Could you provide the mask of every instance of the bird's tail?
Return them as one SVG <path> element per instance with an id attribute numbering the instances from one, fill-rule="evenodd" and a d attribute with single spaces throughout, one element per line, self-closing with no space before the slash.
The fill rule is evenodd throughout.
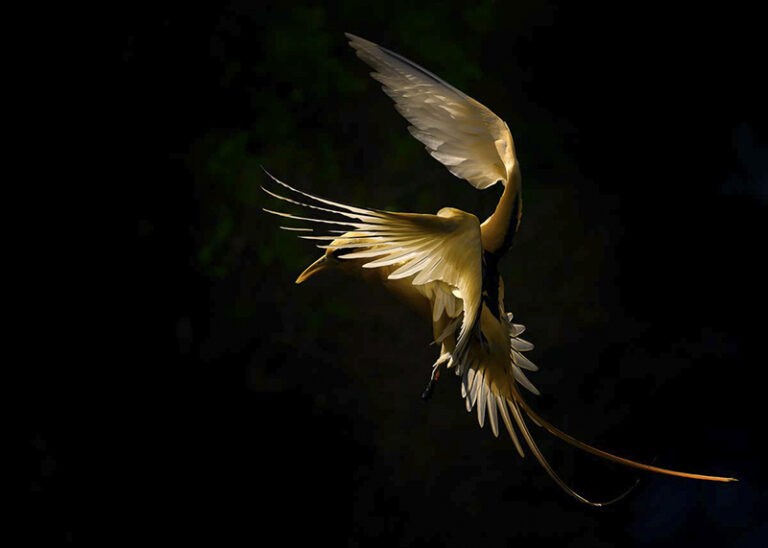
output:
<path id="1" fill-rule="evenodd" d="M 615 455 L 591 446 L 560 430 L 539 416 L 522 397 L 518 390 L 514 390 L 514 401 L 537 424 L 545 429 L 551 434 L 584 451 L 605 459 L 630 467 L 656 473 L 699 480 L 723 482 L 731 482 L 738 481 L 736 478 L 687 473 L 658 467 L 638 462 Z M 518 424 L 522 430 L 523 417 L 517 418 Z M 526 435 L 526 440 L 530 445 L 532 441 Z M 536 452 L 531 446 L 532 451 Z"/>
<path id="2" fill-rule="evenodd" d="M 622 499 L 630 493 L 639 482 L 638 480 L 624 492 L 613 499 L 602 502 L 597 502 L 587 499 L 564 482 L 554 470 L 542 453 L 532 436 L 528 428 L 520 408 L 522 407 L 530 415 L 529 409 L 514 385 L 512 391 L 513 397 L 506 402 L 522 435 L 531 451 L 539 463 L 563 491 L 580 501 L 591 506 L 600 507 L 614 503 Z M 532 421 L 543 426 L 544 424 L 538 416 L 531 416 Z M 520 403 L 524 403 L 521 407 Z"/>
<path id="3" fill-rule="evenodd" d="M 551 434 L 584 451 L 605 459 L 633 468 L 661 474 L 710 481 L 727 482 L 738 481 L 734 478 L 695 474 L 666 469 L 638 462 L 603 451 L 587 444 L 562 431 L 538 415 L 523 398 L 517 382 L 536 395 L 538 391 L 523 374 L 521 368 L 536 372 L 537 367 L 523 356 L 522 352 L 532 349 L 533 345 L 518 336 L 526 329 L 523 325 L 512 323 L 512 313 L 507 313 L 504 318 L 509 337 L 514 381 L 510 380 L 510 392 L 506 402 L 525 440 L 535 457 L 547 472 L 564 491 L 581 501 L 594 506 L 602 506 L 623 498 L 634 486 L 616 499 L 603 503 L 593 503 L 565 484 L 553 470 L 539 449 L 530 433 L 525 422 L 523 412 L 538 426 L 542 427 Z"/>

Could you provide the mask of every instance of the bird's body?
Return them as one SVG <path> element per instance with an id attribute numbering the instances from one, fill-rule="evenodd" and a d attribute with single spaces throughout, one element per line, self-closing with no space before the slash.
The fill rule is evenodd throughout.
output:
<path id="1" fill-rule="evenodd" d="M 335 268 L 386 288 L 432 324 L 434 340 L 442 349 L 433 367 L 432 382 L 443 367 L 453 369 L 461 380 L 461 390 L 468 412 L 475 408 L 480 426 L 488 422 L 494 434 L 498 435 L 500 418 L 522 457 L 524 453 L 518 434 L 554 480 L 571 495 L 584 502 L 595 505 L 568 487 L 550 467 L 530 434 L 523 415 L 527 414 L 535 423 L 577 447 L 623 464 L 667 474 L 721 481 L 732 480 L 671 471 L 630 461 L 595 449 L 563 433 L 537 416 L 521 396 L 519 386 L 539 394 L 522 370 L 536 371 L 537 367 L 521 353 L 534 347 L 520 337 L 525 327 L 514 323 L 504 307 L 504 286 L 498 262 L 509 249 L 520 223 L 522 208 L 520 169 L 511 135 L 506 124 L 487 108 L 416 64 L 373 43 L 348 35 L 359 57 L 378 71 L 371 75 L 383 84 L 383 90 L 395 101 L 397 110 L 410 122 L 409 132 L 425 145 L 430 154 L 455 174 L 480 190 L 501 182 L 505 188 L 492 215 L 481 224 L 476 215 L 454 208 L 443 208 L 435 214 L 399 213 L 351 206 L 304 193 L 272 177 L 274 181 L 292 193 L 289 198 L 264 189 L 275 198 L 315 211 L 336 216 L 338 221 L 266 210 L 279 216 L 343 229 L 319 236 L 307 228 L 286 228 L 310 233 L 299 237 L 321 241 L 326 253 L 299 276 L 298 284 L 320 271 Z"/>

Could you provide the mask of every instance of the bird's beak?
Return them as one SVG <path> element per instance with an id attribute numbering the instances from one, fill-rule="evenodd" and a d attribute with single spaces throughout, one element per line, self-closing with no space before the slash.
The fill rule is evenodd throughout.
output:
<path id="1" fill-rule="evenodd" d="M 327 257 L 328 256 L 324 255 L 314 262 L 302 272 L 295 282 L 296 284 L 300 284 L 313 275 L 318 272 L 328 267 L 328 262 Z"/>

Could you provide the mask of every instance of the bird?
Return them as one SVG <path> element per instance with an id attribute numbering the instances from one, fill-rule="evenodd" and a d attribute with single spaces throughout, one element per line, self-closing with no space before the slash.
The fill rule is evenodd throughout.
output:
<path id="1" fill-rule="evenodd" d="M 539 391 L 526 375 L 539 369 L 524 353 L 533 349 L 533 344 L 521 337 L 526 328 L 505 310 L 504 285 L 498 261 L 509 251 L 522 219 L 521 171 L 512 135 L 507 124 L 491 110 L 436 75 L 404 57 L 373 42 L 345 32 L 356 55 L 373 69 L 371 75 L 394 102 L 395 109 L 407 120 L 409 133 L 424 145 L 427 152 L 454 175 L 481 191 L 500 183 L 504 189 L 492 214 L 482 222 L 474 214 L 446 206 L 434 214 L 395 212 L 344 204 L 297 189 L 264 170 L 275 186 L 263 189 L 270 197 L 308 212 L 299 214 L 263 207 L 265 212 L 302 224 L 279 227 L 316 242 L 324 253 L 296 278 L 297 285 L 324 271 L 337 271 L 384 287 L 432 325 L 433 343 L 441 347 L 422 397 L 428 400 L 443 370 L 453 370 L 459 378 L 461 395 L 468 412 L 475 410 L 481 429 L 487 421 L 496 438 L 502 423 L 521 458 L 525 456 L 523 442 L 551 478 L 565 492 L 585 504 L 602 506 L 623 498 L 628 491 L 609 501 L 592 501 L 568 486 L 547 461 L 533 438 L 526 419 L 573 446 L 619 464 L 656 473 L 709 481 L 730 482 L 737 479 L 676 471 L 637 462 L 598 449 L 563 432 L 537 414 L 524 397 L 521 388 L 538 396 Z"/>

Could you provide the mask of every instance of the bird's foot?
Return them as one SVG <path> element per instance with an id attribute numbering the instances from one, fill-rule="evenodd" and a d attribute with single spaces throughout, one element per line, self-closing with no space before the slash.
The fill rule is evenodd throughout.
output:
<path id="1" fill-rule="evenodd" d="M 426 401 L 430 399 L 435 387 L 440 374 L 440 369 L 439 364 L 434 370 L 428 383 L 425 389 L 421 395 L 422 400 Z"/>
<path id="2" fill-rule="evenodd" d="M 422 400 L 426 401 L 430 399 L 436 385 L 436 379 L 430 379 L 424 391 L 422 392 L 421 397 Z"/>

